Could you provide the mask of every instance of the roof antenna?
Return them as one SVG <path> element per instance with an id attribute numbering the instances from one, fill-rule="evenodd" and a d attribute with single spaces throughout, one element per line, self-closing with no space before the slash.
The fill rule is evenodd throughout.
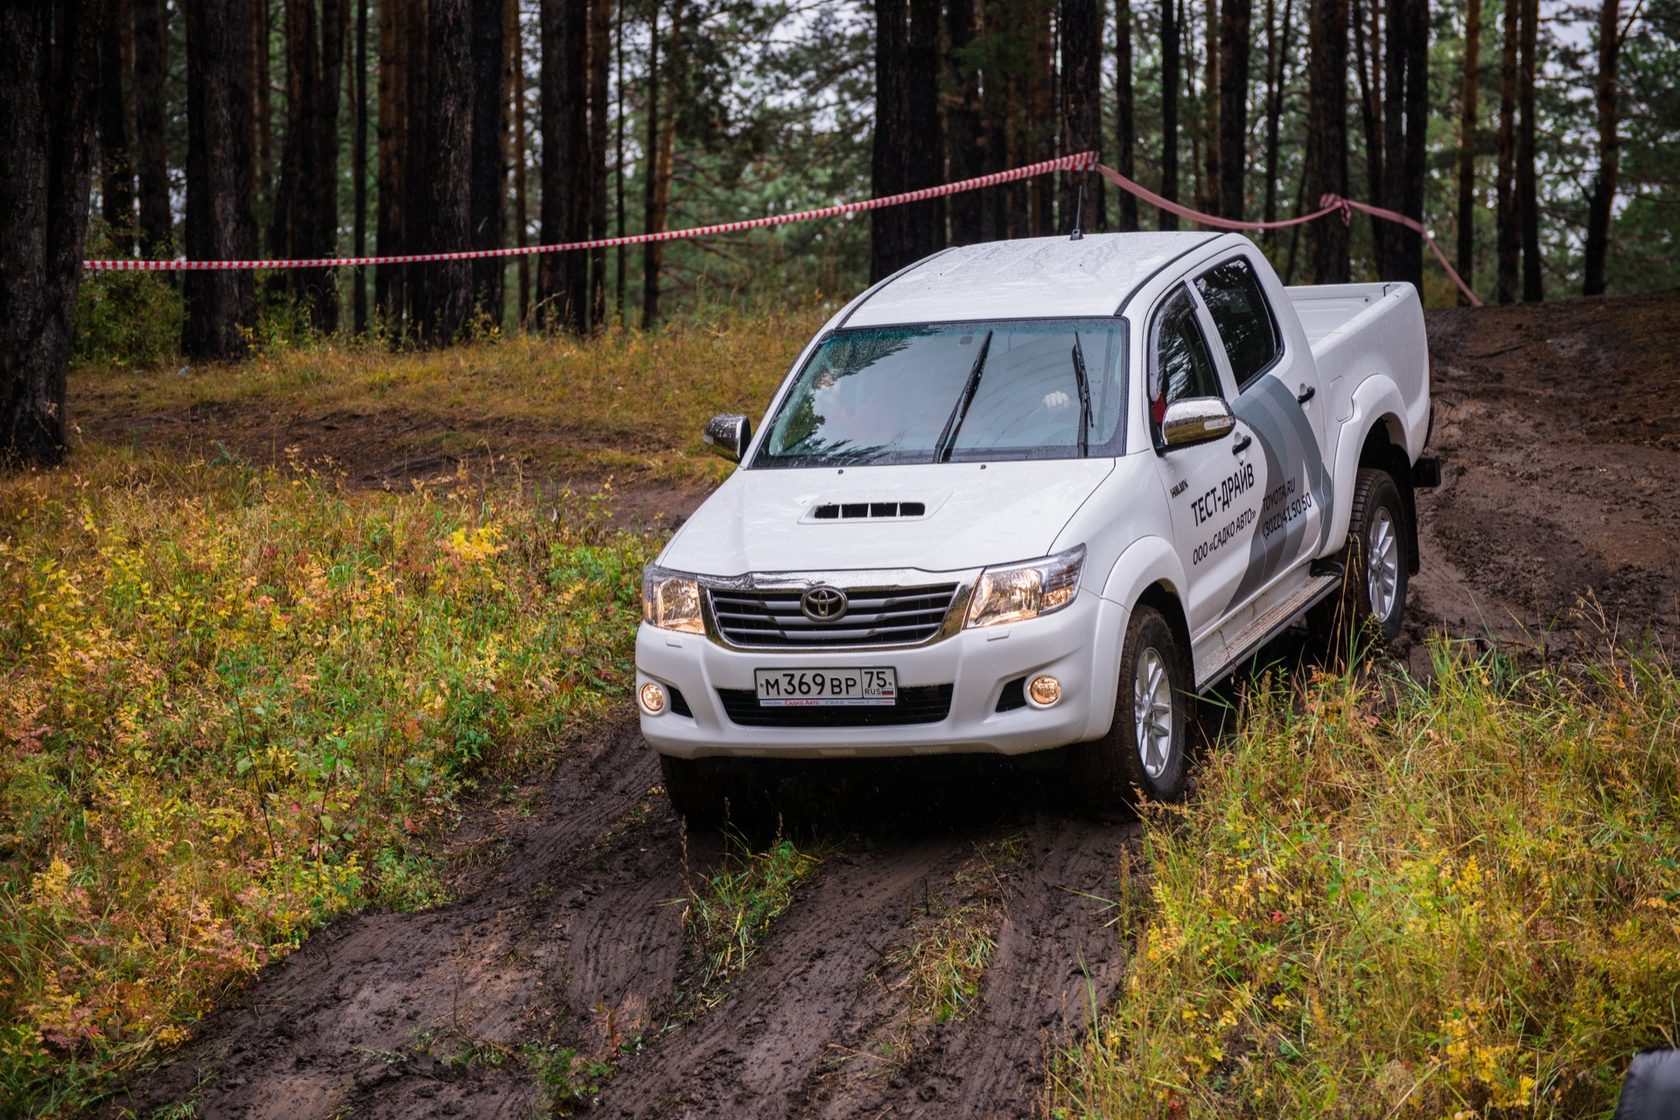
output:
<path id="1" fill-rule="evenodd" d="M 1073 225 L 1069 240 L 1074 241 L 1082 240 L 1083 236 L 1081 229 L 1082 207 L 1084 191 L 1084 184 L 1082 180 L 1078 187 L 1078 192 L 1076 198 L 1076 208 Z"/>

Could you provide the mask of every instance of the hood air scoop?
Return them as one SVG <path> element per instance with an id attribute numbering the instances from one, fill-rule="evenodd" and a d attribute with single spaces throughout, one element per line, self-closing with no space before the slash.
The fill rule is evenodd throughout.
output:
<path id="1" fill-rule="evenodd" d="M 926 517 L 927 509 L 925 502 L 907 502 L 887 501 L 883 502 L 854 502 L 817 504 L 810 512 L 809 517 L 817 520 L 898 519 Z"/>

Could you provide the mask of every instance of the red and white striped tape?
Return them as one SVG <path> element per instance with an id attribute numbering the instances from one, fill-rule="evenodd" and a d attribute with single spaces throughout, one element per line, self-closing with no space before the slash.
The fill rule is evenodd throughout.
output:
<path id="1" fill-rule="evenodd" d="M 1055 171 L 1094 170 L 1098 159 L 1096 152 L 1082 152 L 978 177 L 897 194 L 814 209 L 691 228 L 561 244 L 392 256 L 281 260 L 156 260 L 128 259 L 83 261 L 84 269 L 95 271 L 196 271 L 317 268 L 475 260 L 663 242 L 776 226 L 923 201 L 962 192 L 1009 183 Z"/>
<path id="2" fill-rule="evenodd" d="M 1345 224 L 1355 210 L 1401 224 L 1421 234 L 1437 260 L 1474 307 L 1482 303 L 1454 269 L 1429 230 L 1407 215 L 1331 194 L 1321 197 L 1319 210 L 1293 218 L 1268 222 L 1249 222 L 1208 215 L 1173 202 L 1098 162 L 1097 153 L 1086 151 L 974 178 L 897 194 L 814 209 L 683 229 L 561 244 L 390 256 L 278 260 L 166 260 L 120 259 L 83 261 L 84 269 L 92 271 L 202 271 L 347 267 L 503 258 L 546 253 L 594 249 L 697 238 L 710 235 L 771 227 L 918 202 L 1025 179 L 1056 171 L 1096 171 L 1122 189 L 1167 212 L 1213 228 L 1250 231 L 1290 227 L 1339 213 Z"/>

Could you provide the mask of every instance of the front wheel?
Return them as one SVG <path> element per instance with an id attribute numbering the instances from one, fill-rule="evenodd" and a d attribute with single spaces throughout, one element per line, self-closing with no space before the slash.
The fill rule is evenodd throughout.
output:
<path id="1" fill-rule="evenodd" d="M 1093 808 L 1108 809 L 1140 795 L 1152 800 L 1175 801 L 1184 795 L 1188 774 L 1188 744 L 1196 706 L 1186 654 L 1164 617 L 1153 607 L 1139 606 L 1134 610 L 1125 637 L 1114 721 L 1108 734 L 1101 740 L 1075 745 L 1071 761 L 1076 795 Z"/>
<path id="2" fill-rule="evenodd" d="M 664 787 L 674 810 L 693 827 L 707 828 L 721 825 L 727 820 L 731 795 L 727 772 L 720 760 L 709 758 L 687 759 L 660 754 L 659 759 Z"/>

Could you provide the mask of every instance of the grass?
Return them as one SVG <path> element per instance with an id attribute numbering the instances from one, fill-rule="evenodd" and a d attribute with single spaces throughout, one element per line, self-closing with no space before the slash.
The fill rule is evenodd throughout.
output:
<path id="1" fill-rule="evenodd" d="M 700 969 L 695 995 L 707 1007 L 720 1000 L 723 986 L 752 960 L 774 922 L 788 909 L 799 886 L 815 872 L 821 861 L 816 855 L 799 849 L 791 840 L 779 839 L 763 850 L 753 850 L 744 839 L 731 834 L 724 861 L 704 879 L 689 886 L 682 918 L 684 933 Z"/>
<path id="2" fill-rule="evenodd" d="M 1158 1115 L 1201 1117 L 1609 1117 L 1628 1058 L 1639 1048 L 1680 1044 L 1680 682 L 1666 661 L 1614 655 L 1584 679 L 1551 669 L 1518 676 L 1499 659 L 1475 660 L 1438 646 L 1433 684 L 1349 676 L 1320 678 L 1294 691 L 1265 686 L 1249 699 L 1234 738 L 1203 763 L 1197 795 L 1183 808 L 1147 811 L 1148 894 L 1125 933 L 1136 945 L 1124 990 L 1084 1039 L 1057 1061 L 1047 1110 L 1052 1117 Z"/>
<path id="3" fill-rule="evenodd" d="M 360 493 L 311 470 L 92 450 L 61 471 L 0 476 L 0 1024 L 0 1097 L 25 1112 L 69 1111 L 182 1036 L 204 1009 L 266 962 L 285 954 L 325 918 L 376 901 L 400 908 L 428 904 L 442 896 L 425 839 L 448 827 L 476 773 L 520 771 L 549 759 L 628 688 L 641 565 L 655 549 L 651 538 L 611 531 L 598 501 L 541 491 Z"/>
<path id="4" fill-rule="evenodd" d="M 630 471 L 662 478 L 718 481 L 727 468 L 706 451 L 700 437 L 704 421 L 716 412 L 745 411 L 757 422 L 775 387 L 825 314 L 824 310 L 730 312 L 674 324 L 654 334 L 618 330 L 593 340 L 518 334 L 438 351 L 393 351 L 376 341 L 272 345 L 262 356 L 243 364 L 194 366 L 178 372 L 105 365 L 83 367 L 73 374 L 71 390 L 77 415 L 201 419 L 210 435 L 242 418 L 259 427 L 252 439 L 267 437 L 272 424 L 304 425 L 329 418 L 359 439 L 377 441 L 393 455 L 472 457 L 488 452 L 519 458 L 540 473 L 605 474 Z M 278 449 L 244 447 L 252 455 Z"/>

